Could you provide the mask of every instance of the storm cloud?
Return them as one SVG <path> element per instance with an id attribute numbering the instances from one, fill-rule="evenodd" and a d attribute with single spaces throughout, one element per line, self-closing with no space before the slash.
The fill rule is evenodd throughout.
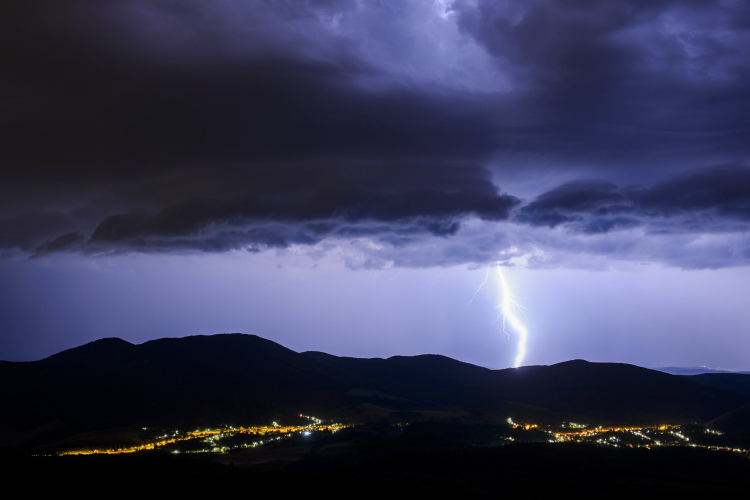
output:
<path id="1" fill-rule="evenodd" d="M 607 182 L 583 181 L 568 183 L 543 194 L 520 210 L 516 220 L 536 226 L 547 226 L 551 228 L 562 225 L 574 230 L 589 233 L 609 232 L 620 227 L 647 226 L 665 231 L 711 232 L 715 231 L 746 232 L 750 227 L 750 169 L 737 167 L 722 166 L 692 171 L 667 179 L 647 188 L 619 187 Z"/>
<path id="2" fill-rule="evenodd" d="M 528 265 L 577 266 L 580 254 L 699 268 L 746 265 L 750 256 L 748 233 L 750 178 L 750 7 L 744 2 L 606 0 L 602 1 L 422 1 L 390 3 L 343 1 L 272 2 L 142 0 L 133 2 L 31 0 L 0 5 L 0 252 L 41 257 L 57 252 L 260 251 L 298 246 L 311 254 L 338 249 L 352 266 L 481 264 L 523 258 Z"/>

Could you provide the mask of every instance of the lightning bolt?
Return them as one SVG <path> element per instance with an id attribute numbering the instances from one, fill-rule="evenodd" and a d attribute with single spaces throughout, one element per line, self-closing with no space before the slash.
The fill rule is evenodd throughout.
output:
<path id="1" fill-rule="evenodd" d="M 487 282 L 489 277 L 489 272 L 490 268 L 491 267 L 487 266 L 487 270 L 485 278 L 483 282 L 482 282 L 474 293 L 471 299 L 467 305 L 467 308 L 472 303 L 476 296 Z"/>
<path id="2" fill-rule="evenodd" d="M 502 317 L 503 330 L 507 335 L 506 326 L 507 322 L 517 332 L 519 337 L 516 357 L 514 367 L 519 367 L 524 359 L 526 352 L 527 329 L 516 315 L 516 310 L 522 311 L 523 307 L 515 301 L 503 274 L 499 264 L 497 268 L 499 281 L 501 287 L 502 299 L 501 303 L 498 307 L 500 311 L 497 321 Z"/>

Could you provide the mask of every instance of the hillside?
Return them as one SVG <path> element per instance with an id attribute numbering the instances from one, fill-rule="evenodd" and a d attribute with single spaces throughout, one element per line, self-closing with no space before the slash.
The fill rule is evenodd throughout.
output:
<path id="1" fill-rule="evenodd" d="M 594 363 L 578 360 L 551 365 L 493 371 L 437 355 L 367 359 L 339 357 L 317 352 L 299 353 L 253 335 L 228 334 L 154 340 L 136 346 L 120 339 L 104 339 L 33 362 L 0 362 L 0 398 L 3 402 L 0 427 L 18 441 L 49 442 L 87 431 L 132 426 L 182 426 L 260 423 L 292 418 L 300 413 L 353 418 L 415 418 L 421 413 L 431 418 L 478 416 L 497 420 L 511 417 L 540 422 L 576 419 L 594 423 L 654 423 L 707 421 L 750 403 L 749 395 L 697 383 L 690 379 L 624 364 Z"/>
<path id="2" fill-rule="evenodd" d="M 734 373 L 711 373 L 685 377 L 691 380 L 703 385 L 730 390 L 746 394 L 750 394 L 750 374 Z"/>
<path id="3" fill-rule="evenodd" d="M 506 399 L 544 407 L 554 411 L 580 414 L 598 421 L 621 423 L 663 423 L 672 422 L 689 423 L 709 420 L 726 411 L 736 408 L 748 396 L 718 388 L 700 385 L 685 378 L 626 364 L 612 363 L 591 363 L 580 359 L 547 366 L 534 366 L 502 370 L 495 372 L 501 392 Z"/>
<path id="4" fill-rule="evenodd" d="M 237 420 L 263 421 L 280 416 L 339 407 L 345 403 L 341 396 L 344 388 L 337 375 L 309 358 L 267 340 L 248 335 L 219 335 L 155 340 L 139 345 L 133 345 L 119 339 L 105 339 L 62 352 L 37 362 L 0 364 L 1 396 L 10 409 L 0 414 L 0 424 L 16 428 L 30 428 L 54 421 L 79 429 L 113 427 L 127 425 L 170 425 L 226 422 L 233 423 Z"/>
<path id="5" fill-rule="evenodd" d="M 710 421 L 707 425 L 711 428 L 727 434 L 737 434 L 750 436 L 750 404 L 749 404 L 733 410 Z"/>

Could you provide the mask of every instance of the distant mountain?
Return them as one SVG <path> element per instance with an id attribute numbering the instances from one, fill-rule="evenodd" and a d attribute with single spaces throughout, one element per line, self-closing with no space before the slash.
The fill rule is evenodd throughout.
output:
<path id="1" fill-rule="evenodd" d="M 701 367 L 674 367 L 670 366 L 666 367 L 655 368 L 655 370 L 660 371 L 674 375 L 696 375 L 710 373 L 735 373 L 728 370 L 723 370 Z"/>
<path id="2" fill-rule="evenodd" d="M 534 422 L 569 420 L 608 423 L 650 423 L 708 421 L 749 403 L 750 395 L 631 365 L 576 360 L 553 365 L 501 370 L 490 370 L 437 355 L 367 359 L 339 357 L 317 352 L 298 353 L 255 335 L 228 334 L 154 340 L 136 346 L 120 339 L 104 339 L 33 362 L 0 362 L 0 440 L 3 433 L 21 443 L 49 442 L 91 430 L 129 426 L 182 426 L 260 423 L 295 417 L 298 413 L 359 419 L 386 416 L 407 419 L 421 415 L 433 418 L 524 418 Z"/>

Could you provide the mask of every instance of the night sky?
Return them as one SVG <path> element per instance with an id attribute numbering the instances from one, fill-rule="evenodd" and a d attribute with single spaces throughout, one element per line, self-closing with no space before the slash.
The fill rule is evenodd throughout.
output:
<path id="1" fill-rule="evenodd" d="M 437 353 L 492 368 L 513 366 L 518 334 L 497 321 L 501 296 L 496 267 L 498 263 L 524 312 L 520 316 L 529 330 L 525 364 L 548 364 L 575 358 L 632 363 L 649 367 L 672 365 L 750 370 L 750 4 L 745 0 L 455 0 L 372 1 L 360 0 L 182 0 L 84 1 L 27 0 L 0 3 L 0 360 L 33 360 L 102 337 L 117 336 L 136 343 L 159 337 L 239 332 L 256 334 L 295 349 L 364 357 Z"/>

